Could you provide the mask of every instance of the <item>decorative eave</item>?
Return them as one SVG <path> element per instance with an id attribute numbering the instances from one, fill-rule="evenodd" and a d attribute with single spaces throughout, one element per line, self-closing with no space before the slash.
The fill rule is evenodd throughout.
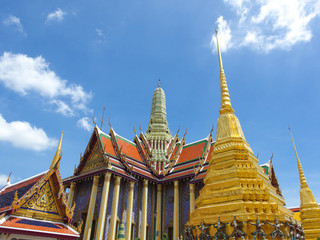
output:
<path id="1" fill-rule="evenodd" d="M 166 167 L 163 172 L 164 177 L 165 176 L 168 175 L 176 163 L 178 159 L 179 158 L 184 145 L 185 145 L 185 137 L 187 133 L 187 129 L 185 133 L 186 134 L 184 134 L 179 146 L 178 147 L 177 152 L 176 150 L 174 157 L 173 155 L 173 159 L 171 159 Z"/>
<path id="2" fill-rule="evenodd" d="M 167 156 L 169 157 L 172 153 L 174 149 L 174 145 L 175 146 L 178 141 L 179 143 L 179 138 L 178 134 L 180 130 L 180 125 L 179 128 L 176 134 L 174 135 L 176 136 L 172 139 L 171 140 L 168 146 L 167 151 Z"/>
<path id="3" fill-rule="evenodd" d="M 143 145 L 144 148 L 147 153 L 149 158 L 153 157 L 152 156 L 151 148 L 148 142 L 147 141 L 145 136 L 142 132 L 141 130 L 140 134 L 139 139 L 142 141 Z"/>
<path id="4" fill-rule="evenodd" d="M 137 146 L 137 149 L 142 159 L 146 160 L 150 160 L 149 156 L 147 155 L 145 151 L 143 151 L 143 147 L 138 137 L 137 136 L 136 134 L 133 141 Z"/>

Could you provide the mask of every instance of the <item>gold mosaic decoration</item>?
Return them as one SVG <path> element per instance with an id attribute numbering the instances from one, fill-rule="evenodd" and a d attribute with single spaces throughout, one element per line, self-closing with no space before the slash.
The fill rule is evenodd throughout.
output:
<path id="1" fill-rule="evenodd" d="M 51 189 L 49 181 L 46 181 L 39 190 L 35 192 L 33 196 L 24 204 L 23 203 L 22 208 L 26 209 L 39 211 L 48 213 L 59 214 L 55 201 L 53 193 Z"/>

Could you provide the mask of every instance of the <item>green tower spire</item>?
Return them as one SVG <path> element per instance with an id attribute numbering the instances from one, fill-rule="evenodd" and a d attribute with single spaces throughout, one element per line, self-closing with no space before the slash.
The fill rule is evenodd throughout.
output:
<path id="1" fill-rule="evenodd" d="M 161 170 L 163 169 L 165 163 L 168 161 L 166 157 L 166 149 L 169 142 L 172 138 L 170 131 L 169 131 L 166 114 L 166 102 L 164 90 L 161 87 L 159 78 L 159 83 L 157 88 L 154 91 L 153 95 L 151 113 L 148 128 L 145 135 L 151 147 L 152 151 L 152 157 L 151 161 L 152 161 L 156 169 Z"/>

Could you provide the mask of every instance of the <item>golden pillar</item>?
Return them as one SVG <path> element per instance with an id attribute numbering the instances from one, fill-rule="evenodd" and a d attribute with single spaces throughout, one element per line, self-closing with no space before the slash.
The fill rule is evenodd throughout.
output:
<path id="1" fill-rule="evenodd" d="M 145 179 L 143 181 L 143 195 L 142 210 L 142 214 L 141 235 L 141 240 L 146 240 L 147 232 L 147 218 L 148 194 L 148 181 L 149 180 Z"/>
<path id="2" fill-rule="evenodd" d="M 117 218 L 118 206 L 120 187 L 121 176 L 116 176 L 115 178 L 113 194 L 112 210 L 110 222 L 109 231 L 109 240 L 114 240 L 116 236 L 115 237 L 116 231 L 116 224 Z"/>
<path id="3" fill-rule="evenodd" d="M 131 239 L 131 235 L 132 217 L 133 202 L 134 196 L 134 182 L 130 182 L 129 185 L 128 199 L 127 206 L 127 215 L 126 232 L 126 239 L 129 240 Z"/>
<path id="4" fill-rule="evenodd" d="M 174 206 L 173 223 L 173 239 L 176 240 L 179 236 L 179 183 L 176 179 L 174 182 Z"/>
<path id="5" fill-rule="evenodd" d="M 106 215 L 108 200 L 109 191 L 111 174 L 112 173 L 108 172 L 106 174 L 105 172 L 104 180 L 103 191 L 102 193 L 100 206 L 99 217 L 97 228 L 97 234 L 96 232 L 97 238 L 95 239 L 99 240 L 102 240 L 104 236 L 104 231 Z"/>
<path id="6" fill-rule="evenodd" d="M 85 228 L 84 232 L 83 239 L 90 239 L 91 234 L 93 217 L 95 208 L 96 198 L 98 186 L 99 180 L 99 176 L 97 175 L 95 176 L 94 176 L 92 188 L 90 197 L 89 206 L 87 214 Z"/>
<path id="7" fill-rule="evenodd" d="M 68 198 L 68 202 L 67 204 L 70 209 L 72 208 L 72 206 L 74 199 L 76 184 L 76 182 L 71 182 L 69 194 Z"/>
<path id="8" fill-rule="evenodd" d="M 160 227 L 161 229 L 161 200 L 162 190 L 162 186 L 163 185 L 159 184 L 157 186 L 157 212 L 156 229 L 156 234 L 158 231 L 158 235 L 156 235 L 156 240 L 160 240 L 160 236 L 161 232 Z"/>
<path id="9" fill-rule="evenodd" d="M 192 213 L 195 209 L 195 184 L 189 184 L 189 188 L 190 202 L 190 213 Z"/>

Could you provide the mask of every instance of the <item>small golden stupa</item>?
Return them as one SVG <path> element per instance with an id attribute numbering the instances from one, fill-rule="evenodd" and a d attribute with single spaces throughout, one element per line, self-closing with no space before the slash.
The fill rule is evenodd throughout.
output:
<path id="1" fill-rule="evenodd" d="M 265 223 L 263 228 L 266 234 L 268 239 L 271 239 L 270 234 L 275 229 L 274 224 L 288 222 L 290 222 L 293 213 L 285 207 L 285 201 L 276 185 L 272 185 L 272 183 L 258 163 L 258 158 L 254 156 L 253 152 L 246 140 L 239 121 L 235 115 L 231 103 L 225 75 L 222 62 L 218 39 L 216 31 L 218 55 L 219 55 L 220 71 L 221 104 L 220 115 L 217 122 L 216 142 L 214 146 L 212 159 L 209 161 L 210 166 L 204 180 L 204 186 L 200 192 L 199 196 L 196 200 L 196 210 L 190 214 L 188 223 L 193 230 L 194 234 L 198 237 L 201 231 L 199 226 L 211 226 L 207 229 L 213 237 L 217 230 L 211 225 L 219 222 L 224 223 L 230 223 L 225 227 L 225 231 L 229 236 L 234 229 L 231 223 L 235 219 L 242 225 L 241 229 L 245 233 L 247 237 L 252 238 L 251 233 L 255 231 L 257 227 L 247 222 L 255 223 L 258 221 Z M 284 225 L 280 228 L 284 231 Z M 286 234 L 285 239 L 289 239 Z"/>
<path id="2" fill-rule="evenodd" d="M 305 235 L 305 239 L 310 240 L 317 239 L 320 235 L 320 208 L 314 197 L 312 192 L 308 186 L 297 152 L 292 135 L 290 130 L 290 133 L 295 153 L 299 172 L 300 182 L 300 216 L 301 220 L 304 230 Z"/>

